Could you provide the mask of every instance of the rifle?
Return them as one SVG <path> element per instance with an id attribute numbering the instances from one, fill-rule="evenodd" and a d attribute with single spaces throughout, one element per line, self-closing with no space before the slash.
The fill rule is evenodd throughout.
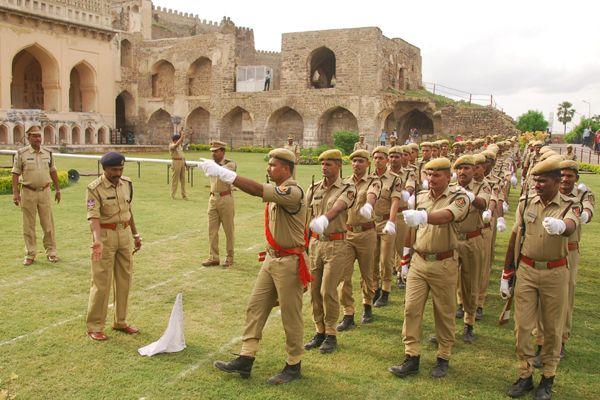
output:
<path id="1" fill-rule="evenodd" d="M 514 294 L 514 290 L 516 282 L 516 271 L 519 265 L 521 257 L 521 252 L 525 237 L 526 230 L 525 215 L 525 211 L 528 204 L 529 190 L 527 183 L 526 182 L 524 186 L 525 194 L 525 200 L 523 208 L 521 214 L 521 224 L 519 234 L 519 245 L 515 265 L 515 273 L 511 278 L 509 282 L 509 287 L 512 289 L 510 297 L 507 299 L 498 320 L 499 325 L 503 325 L 507 323 L 510 319 L 510 314 L 513 302 Z"/>
<path id="2" fill-rule="evenodd" d="M 311 234 L 311 232 L 309 226 L 310 218 L 312 213 L 312 209 L 311 208 L 311 212 L 309 215 L 308 209 L 306 215 L 307 215 L 305 228 L 305 253 L 308 254 L 309 252 L 309 245 Z M 309 199 L 307 206 L 307 209 L 311 204 L 313 199 L 314 193 L 314 182 L 315 178 L 314 173 L 311 178 L 310 194 Z"/>

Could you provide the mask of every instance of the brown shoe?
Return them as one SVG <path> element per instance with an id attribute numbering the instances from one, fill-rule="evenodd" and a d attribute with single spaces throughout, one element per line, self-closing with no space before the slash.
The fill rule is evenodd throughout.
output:
<path id="1" fill-rule="evenodd" d="M 53 263 L 57 263 L 59 260 L 59 258 L 55 255 L 48 255 L 47 258 L 49 262 Z"/>
<path id="2" fill-rule="evenodd" d="M 98 341 L 104 341 L 108 339 L 108 337 L 102 332 L 87 332 L 87 336 L 93 340 Z"/>
<path id="3" fill-rule="evenodd" d="M 139 333 L 139 329 L 129 325 L 125 327 L 114 327 L 111 329 L 115 330 L 120 331 L 127 334 L 135 334 Z"/>
<path id="4" fill-rule="evenodd" d="M 217 266 L 221 263 L 217 260 L 208 259 L 203 262 L 202 263 L 201 265 L 206 267 L 213 266 Z"/>
<path id="5" fill-rule="evenodd" d="M 233 259 L 228 257 L 222 265 L 223 267 L 228 268 L 233 266 Z"/>
<path id="6" fill-rule="evenodd" d="M 32 258 L 25 258 L 23 261 L 23 265 L 25 266 L 29 266 L 33 264 L 34 263 L 34 259 Z"/>

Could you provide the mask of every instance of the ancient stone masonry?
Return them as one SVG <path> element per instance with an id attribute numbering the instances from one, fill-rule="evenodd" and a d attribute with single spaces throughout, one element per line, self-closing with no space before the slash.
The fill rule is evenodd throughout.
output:
<path id="1" fill-rule="evenodd" d="M 0 48 L 8 48 L 5 41 L 10 40 L 25 46 L 11 50 L 0 66 L 0 142 L 12 144 L 26 126 L 2 121 L 2 113 L 12 109 L 41 109 L 52 121 L 48 140 L 53 143 L 94 143 L 120 140 L 114 131 L 134 133 L 137 144 L 166 144 L 175 129 L 187 128 L 192 142 L 206 142 L 212 139 L 226 140 L 233 145 L 281 145 L 290 133 L 305 147 L 332 142 L 333 133 L 339 130 L 359 131 L 375 137 L 381 130 L 396 131 L 402 136 L 415 126 L 423 134 L 449 135 L 456 131 L 501 133 L 511 130 L 512 121 L 498 111 L 484 108 L 439 109 L 426 97 L 412 97 L 405 94 L 422 88 L 420 48 L 398 38 L 388 38 L 376 27 L 283 33 L 280 53 L 256 50 L 253 29 L 238 26 L 227 16 L 218 22 L 205 20 L 196 15 L 154 6 L 150 0 L 52 0 L 36 2 L 12 0 L 0 0 Z M 17 4 L 28 5 L 30 31 L 24 33 Z M 24 74 L 10 73 L 15 64 Z M 69 55 L 65 61 L 61 57 L 65 52 Z"/>

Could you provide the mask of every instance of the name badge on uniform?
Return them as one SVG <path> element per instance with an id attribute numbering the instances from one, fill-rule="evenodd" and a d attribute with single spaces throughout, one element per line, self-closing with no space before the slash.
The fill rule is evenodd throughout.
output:
<path id="1" fill-rule="evenodd" d="M 537 214 L 532 211 L 528 211 L 526 217 L 527 221 L 532 222 L 534 222 L 537 216 L 535 215 Z"/>

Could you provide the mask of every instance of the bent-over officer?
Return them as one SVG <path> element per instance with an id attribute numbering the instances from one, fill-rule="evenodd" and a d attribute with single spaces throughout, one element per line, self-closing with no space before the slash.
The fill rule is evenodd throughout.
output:
<path id="1" fill-rule="evenodd" d="M 184 142 L 185 137 L 185 133 L 181 131 L 181 134 L 176 134 L 172 136 L 172 141 L 169 145 L 169 150 L 172 162 L 171 166 L 172 170 L 171 179 L 171 198 L 175 200 L 178 184 L 181 186 L 181 194 L 183 199 L 187 201 L 186 188 L 186 163 L 183 151 L 182 143 Z"/>
<path id="2" fill-rule="evenodd" d="M 59 261 L 56 250 L 55 230 L 51 206 L 51 190 L 50 185 L 51 181 L 55 190 L 55 200 L 58 204 L 61 199 L 58 177 L 51 151 L 41 146 L 42 141 L 41 132 L 39 126 L 33 126 L 26 132 L 30 145 L 18 150 L 14 160 L 12 171 L 12 183 L 13 203 L 17 206 L 21 206 L 23 217 L 23 235 L 25 243 L 26 255 L 23 261 L 23 265 L 28 266 L 34 262 L 37 253 L 35 225 L 36 216 L 38 213 L 43 233 L 43 243 L 48 261 L 55 263 Z M 22 186 L 19 191 L 19 182 Z"/>
<path id="3" fill-rule="evenodd" d="M 234 245 L 234 218 L 235 210 L 231 182 L 226 182 L 217 177 L 212 176 L 210 179 L 210 197 L 207 212 L 208 216 L 209 250 L 209 257 L 201 264 L 204 266 L 216 266 L 220 264 L 219 251 L 219 229 L 222 224 L 226 239 L 226 249 L 227 255 L 223 267 L 229 267 L 233 266 Z M 218 164 L 232 171 L 236 171 L 237 167 L 235 162 L 225 158 L 226 143 L 219 141 L 213 141 L 210 148 L 213 160 Z"/>
<path id="4" fill-rule="evenodd" d="M 456 287 L 458 274 L 456 222 L 463 220 L 467 215 L 470 203 L 466 193 L 459 187 L 449 187 L 451 162 L 445 158 L 438 158 L 428 162 L 424 167 L 427 172 L 430 190 L 419 191 L 415 200 L 415 210 L 403 211 L 405 222 L 410 227 L 417 227 L 410 266 L 403 264 L 402 273 L 406 278 L 406 289 L 404 319 L 402 334 L 406 357 L 401 365 L 389 367 L 389 371 L 402 379 L 419 371 L 421 348 L 420 344 L 422 322 L 425 305 L 431 291 L 435 323 L 435 329 L 438 345 L 436 365 L 431 371 L 431 377 L 440 378 L 447 374 L 451 350 L 455 340 L 455 327 Z"/>
<path id="5" fill-rule="evenodd" d="M 267 171 L 270 179 L 274 184 L 262 184 L 238 175 L 234 172 L 211 161 L 201 164 L 206 174 L 230 183 L 248 194 L 262 198 L 265 203 L 264 226 L 267 250 L 259 255 L 264 259 L 246 309 L 246 323 L 242 339 L 242 347 L 239 357 L 229 362 L 219 361 L 214 362 L 215 367 L 226 372 L 238 373 L 243 377 L 249 378 L 262 335 L 262 331 L 272 309 L 279 303 L 286 340 L 287 359 L 283 370 L 269 379 L 268 384 L 282 384 L 300 378 L 301 360 L 304 351 L 303 344 L 302 295 L 311 278 L 305 259 L 304 232 L 306 213 L 306 206 L 302 189 L 292 177 L 296 155 L 289 150 L 280 148 L 270 151 Z"/>
<path id="6" fill-rule="evenodd" d="M 133 254 L 141 248 L 142 242 L 135 225 L 131 204 L 133 197 L 133 185 L 130 179 L 122 175 L 124 167 L 125 158 L 121 153 L 109 152 L 100 159 L 103 169 L 103 174 L 88 185 L 86 198 L 87 216 L 91 229 L 93 241 L 92 248 L 92 285 L 90 292 L 86 322 L 87 326 L 87 334 L 92 340 L 102 341 L 108 339 L 104 332 L 111 285 L 114 285 L 115 313 L 113 329 L 129 334 L 139 333 L 138 329 L 128 324 L 126 319 L 129 293 L 133 271 Z"/>
<path id="7" fill-rule="evenodd" d="M 536 164 L 530 172 L 535 184 L 535 192 L 527 192 L 521 197 L 516 213 L 515 222 L 508 246 L 500 287 L 502 298 L 511 296 L 510 283 L 516 277 L 514 288 L 516 353 L 519 360 L 518 379 L 508 390 L 507 394 L 511 397 L 520 397 L 534 388 L 533 379 L 535 351 L 531 338 L 531 331 L 535 328 L 538 315 L 544 328 L 543 347 L 541 351 L 542 367 L 542 377 L 535 396 L 536 399 L 551 399 L 551 391 L 559 361 L 569 284 L 568 243 L 569 236 L 574 233 L 580 224 L 579 217 L 581 213 L 580 204 L 559 193 L 561 175 L 560 161 L 552 157 Z"/>

